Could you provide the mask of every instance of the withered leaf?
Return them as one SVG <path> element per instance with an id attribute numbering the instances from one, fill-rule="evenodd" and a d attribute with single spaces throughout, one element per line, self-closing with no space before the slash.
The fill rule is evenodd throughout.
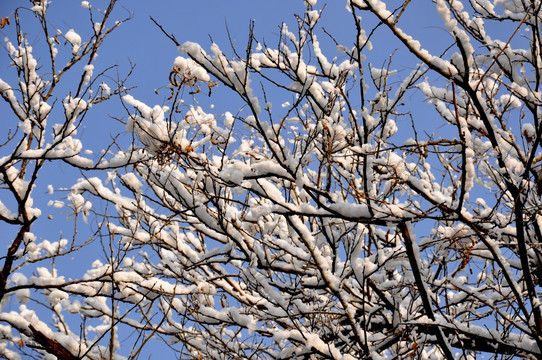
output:
<path id="1" fill-rule="evenodd" d="M 6 25 L 10 25 L 10 22 L 9 17 L 3 17 L 2 19 L 1 17 L 0 24 L 0 28 L 4 28 Z"/>

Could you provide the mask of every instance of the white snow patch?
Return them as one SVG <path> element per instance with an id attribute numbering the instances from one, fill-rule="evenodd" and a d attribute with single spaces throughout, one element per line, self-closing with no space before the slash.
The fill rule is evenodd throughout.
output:
<path id="1" fill-rule="evenodd" d="M 68 41 L 72 46 L 72 53 L 75 57 L 79 51 L 81 47 L 81 39 L 80 35 L 76 33 L 73 29 L 70 29 L 64 36 L 67 42 Z"/>

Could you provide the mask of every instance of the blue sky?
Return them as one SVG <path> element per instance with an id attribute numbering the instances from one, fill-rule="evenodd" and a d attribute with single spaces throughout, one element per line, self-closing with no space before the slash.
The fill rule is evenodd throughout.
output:
<path id="1" fill-rule="evenodd" d="M 249 0 L 157 1 L 153 2 L 120 0 L 111 20 L 118 20 L 133 16 L 131 20 L 124 24 L 111 34 L 103 46 L 96 63 L 95 74 L 111 65 L 118 64 L 121 76 L 129 70 L 130 62 L 136 65 L 134 72 L 128 85 L 134 88 L 129 92 L 135 97 L 151 106 L 164 103 L 168 94 L 165 90 L 156 95 L 154 90 L 168 84 L 168 76 L 175 58 L 181 55 L 172 42 L 152 23 L 149 16 L 153 16 L 169 33 L 174 33 L 179 42 L 192 41 L 199 42 L 207 49 L 211 43 L 210 37 L 228 53 L 230 47 L 226 29 L 226 23 L 235 45 L 244 50 L 247 38 L 250 19 L 255 19 L 255 29 L 258 39 L 264 39 L 275 46 L 281 22 L 287 22 L 294 29 L 296 24 L 293 13 L 303 13 L 303 2 L 286 0 L 275 1 Z M 62 237 L 71 238 L 74 231 L 73 217 L 66 221 L 70 215 L 68 210 L 46 206 L 51 199 L 64 199 L 69 192 L 57 189 L 69 188 L 82 174 L 59 162 L 50 162 L 40 174 L 38 185 L 34 192 L 35 203 L 43 210 L 43 216 L 34 224 L 33 231 L 39 240 L 55 241 Z M 110 136 L 124 131 L 124 127 L 109 116 L 121 117 L 127 115 L 117 100 L 97 106 L 90 111 L 85 126 L 79 132 L 85 146 L 97 152 L 110 143 Z M 90 27 L 87 9 L 83 8 L 78 0 L 53 0 L 48 11 L 50 25 L 66 33 L 72 28 L 84 38 Z M 81 276 L 95 259 L 106 261 L 99 242 L 95 242 L 93 248 L 97 253 L 88 253 L 89 249 L 81 256 L 59 259 L 56 265 L 67 278 Z M 33 56 L 46 62 L 48 53 L 43 52 L 43 35 L 39 30 L 37 22 L 30 11 L 21 11 L 24 30 L 29 33 L 35 52 Z M 68 92 L 72 91 L 81 73 L 82 65 L 66 76 L 57 92 L 56 114 L 61 119 L 49 118 L 49 124 L 62 120 L 61 103 Z M 31 6 L 30 2 L 15 0 L 0 0 L 0 17 L 10 16 L 12 23 L 0 32 L 14 41 L 13 10 L 18 6 Z M 141 359 L 172 358 L 173 353 L 160 342 L 152 343 L 141 355 Z M 15 129 L 17 122 L 4 102 L 0 100 L 0 111 L 3 115 L 0 134 L 7 134 L 8 129 Z M 9 60 L 4 52 L 0 57 L 0 78 L 15 86 L 16 74 L 9 65 Z M 216 111 L 220 114 L 227 110 L 236 113 L 236 105 L 231 104 L 232 97 L 212 96 Z M 97 220 L 93 219 L 87 225 L 79 220 L 77 226 L 78 238 L 89 237 L 97 226 Z M 17 229 L 1 224 L 0 229 L 9 240 Z M 108 0 L 89 1 L 94 7 L 103 8 L 107 6 Z M 330 14 L 344 13 L 344 2 L 340 7 L 327 9 Z M 69 59 L 69 43 L 67 49 L 68 58 L 61 52 L 57 59 L 61 64 Z M 46 190 L 50 183 L 56 190 L 51 196 Z M 16 305 L 9 304 L 4 311 L 16 310 Z M 127 348 L 120 351 L 125 356 L 131 351 Z M 0 156 L 4 156 L 7 149 L 0 149 Z M 9 204 L 9 199 L 2 198 L 3 202 Z M 74 330 L 78 329 L 78 324 L 74 322 Z M 46 219 L 51 214 L 52 220 Z M 88 176 L 100 175 L 92 173 Z"/>
<path id="2" fill-rule="evenodd" d="M 101 49 L 96 65 L 95 74 L 113 64 L 118 64 L 121 76 L 128 71 L 130 62 L 136 65 L 134 72 L 128 85 L 134 87 L 129 94 L 151 106 L 163 104 L 168 94 L 165 90 L 156 95 L 154 91 L 168 84 L 168 76 L 175 58 L 181 55 L 174 45 L 152 22 L 149 17 L 153 16 L 169 33 L 173 33 L 179 42 L 192 41 L 202 44 L 204 49 L 208 49 L 211 43 L 210 36 L 227 54 L 231 54 L 226 25 L 229 30 L 234 45 L 243 53 L 247 40 L 250 20 L 254 18 L 256 38 L 276 47 L 280 24 L 285 21 L 291 29 L 297 28 L 294 13 L 302 14 L 305 8 L 302 0 L 235 0 L 163 1 L 119 0 L 111 20 L 118 20 L 133 16 L 133 18 L 111 34 Z M 68 192 L 57 191 L 52 195 L 47 194 L 47 185 L 52 184 L 55 189 L 71 186 L 81 174 L 56 161 L 42 172 L 34 195 L 36 203 L 42 208 L 44 215 L 35 225 L 34 231 L 40 240 L 47 239 L 53 241 L 62 236 L 72 236 L 73 223 L 65 220 L 69 213 L 64 209 L 56 209 L 45 205 L 52 199 L 62 199 Z M 123 131 L 123 126 L 109 116 L 121 117 L 127 115 L 117 100 L 92 109 L 86 125 L 80 132 L 85 145 L 96 151 L 110 143 L 110 136 Z M 72 28 L 84 38 L 90 27 L 87 9 L 83 8 L 78 0 L 53 0 L 48 11 L 51 24 L 65 33 Z M 322 25 L 347 46 L 353 46 L 354 27 L 349 14 L 345 10 L 346 0 L 329 1 L 324 11 Z M 367 55 L 374 66 L 381 66 L 401 44 L 391 42 L 387 29 L 380 28 L 374 40 L 376 49 Z M 450 43 L 450 39 L 443 41 L 434 35 L 444 31 L 424 18 L 424 24 L 403 24 L 412 27 L 415 36 L 420 36 L 423 45 L 440 52 L 443 46 Z M 86 255 L 84 259 L 62 259 L 56 264 L 69 275 L 82 272 L 97 258 L 105 259 L 98 245 L 96 254 Z M 238 109 L 235 97 L 216 88 L 216 95 L 209 99 L 202 96 L 197 100 L 214 104 L 216 113 L 220 115 L 227 111 L 236 113 Z M 36 58 L 46 58 L 45 54 L 39 52 L 42 34 L 36 30 L 37 23 L 27 11 L 22 13 L 24 26 L 28 26 L 29 33 L 34 31 Z M 82 65 L 65 78 L 62 87 L 66 92 L 58 92 L 57 112 L 64 97 L 73 87 L 81 71 Z M 14 74 L 4 54 L 0 58 L 0 78 L 13 82 Z M 12 9 L 28 2 L 0 0 L 0 16 L 12 16 Z M 166 346 L 153 347 L 142 358 L 168 358 Z M 90 230 L 97 226 L 96 220 L 90 220 L 90 227 L 79 221 L 78 237 L 90 236 Z M 334 45 L 320 32 L 322 44 L 329 57 L 338 56 Z M 403 63 L 400 57 L 395 59 L 392 67 L 409 73 L 414 64 Z M 105 8 L 109 1 L 95 0 L 89 3 L 98 8 Z M 13 36 L 13 24 L 1 31 L 2 35 Z M 13 118 L 1 125 L 2 132 L 6 132 L 7 126 L 14 126 Z M 375 22 L 367 14 L 367 29 L 371 29 Z M 0 112 L 10 114 L 4 102 L 0 102 Z M 416 8 L 421 2 L 416 2 L 407 10 L 424 12 Z M 50 213 L 55 220 L 50 221 L 46 218 Z M 288 99 L 276 99 L 279 104 Z M 59 56 L 59 62 L 68 60 Z M 122 352 L 127 355 L 130 348 Z"/>
<path id="3" fill-rule="evenodd" d="M 134 16 L 110 36 L 102 48 L 96 66 L 96 72 L 112 64 L 118 64 L 121 75 L 127 71 L 130 61 L 137 66 L 128 84 L 135 87 L 129 92 L 136 98 L 152 106 L 163 103 L 168 93 L 162 90 L 157 96 L 155 91 L 168 83 L 168 76 L 175 57 L 181 55 L 170 40 L 166 38 L 148 17 L 153 16 L 169 33 L 173 33 L 179 42 L 192 41 L 200 43 L 206 50 L 210 46 L 212 38 L 227 54 L 231 54 L 226 24 L 230 32 L 234 45 L 243 52 L 247 39 L 250 19 L 255 19 L 255 37 L 275 46 L 281 22 L 286 22 L 294 30 L 296 23 L 293 13 L 302 13 L 304 9 L 303 0 L 211 0 L 187 1 L 159 0 L 152 2 L 137 0 L 119 0 L 112 20 Z M 401 23 L 400 26 L 420 40 L 423 46 L 438 54 L 452 41 L 442 28 L 429 1 L 413 1 L 407 11 L 418 16 L 405 16 L 404 19 L 417 19 L 424 22 Z M 109 115 L 119 117 L 127 115 L 117 102 L 112 101 L 110 105 L 104 105 L 91 111 L 87 126 L 81 133 L 87 146 L 99 151 L 100 144 L 107 144 L 110 139 L 109 135 L 124 131 L 122 125 L 111 119 Z M 83 36 L 89 30 L 88 10 L 81 7 L 78 0 L 53 0 L 49 12 L 51 24 L 65 33 L 72 28 Z M 65 166 L 53 164 L 42 175 L 35 195 L 37 203 L 41 203 L 45 215 L 52 213 L 55 218 L 64 219 L 67 212 L 44 206 L 52 197 L 46 193 L 46 186 L 51 183 L 56 187 L 70 187 L 80 175 Z M 353 45 L 353 28 L 343 0 L 331 0 L 325 9 L 322 25 L 338 39 L 348 39 L 345 45 Z M 381 28 L 376 33 L 373 53 L 368 53 L 369 61 L 376 66 L 382 65 L 396 48 L 402 49 L 400 44 L 390 41 L 390 35 L 387 29 Z M 72 230 L 69 222 L 48 223 L 44 216 L 35 227 L 44 231 L 37 234 L 39 238 L 53 240 L 59 237 L 59 233 L 69 234 Z M 237 111 L 235 99 L 217 89 L 217 95 L 208 100 L 203 97 L 198 98 L 203 102 L 214 103 L 217 114 Z M 9 16 L 16 6 L 28 3 L 18 0 L 0 0 L 0 17 Z M 0 77 L 9 81 L 14 79 L 6 55 L 0 56 Z M 403 50 L 399 50 L 390 67 L 405 71 L 405 77 L 414 63 L 401 63 Z M 335 56 L 336 52 L 330 41 L 323 40 L 329 57 Z M 105 8 L 109 1 L 96 0 L 89 3 L 98 8 Z M 162 357 L 153 348 L 148 352 L 153 360 Z M 27 16 L 25 24 L 32 24 L 29 30 L 35 30 L 36 22 Z M 14 125 L 12 120 L 0 125 L 1 132 L 5 133 L 7 125 Z M 0 32 L 11 36 L 14 24 Z M 429 121 L 435 113 L 425 113 L 421 121 Z M 0 113 L 9 114 L 5 104 L 0 102 Z M 367 31 L 375 21 L 363 13 L 367 18 Z M 70 80 L 69 76 L 64 84 L 69 92 Z M 102 255 L 88 257 L 89 263 Z M 41 34 L 36 33 L 36 48 L 40 49 L 37 40 Z M 59 103 L 66 94 L 59 92 Z M 85 267 L 78 262 L 76 271 Z M 402 1 L 390 1 L 389 4 L 398 4 Z M 55 192 L 54 198 L 62 197 Z M 398 124 L 400 128 L 409 124 Z"/>
<path id="4" fill-rule="evenodd" d="M 130 64 L 135 64 L 134 72 L 127 84 L 131 87 L 130 94 L 151 106 L 164 104 L 168 92 L 162 89 L 157 96 L 154 91 L 168 84 L 168 76 L 175 58 L 181 54 L 172 43 L 150 19 L 150 15 L 181 43 L 188 41 L 199 42 L 205 50 L 211 46 L 211 37 L 228 55 L 232 54 L 227 32 L 228 28 L 233 43 L 242 54 L 246 45 L 250 21 L 254 18 L 256 38 L 276 47 L 280 24 L 285 21 L 291 29 L 296 29 L 296 20 L 293 14 L 302 14 L 305 8 L 302 0 L 251 1 L 245 0 L 219 0 L 183 1 L 163 0 L 154 2 L 119 0 L 111 20 L 119 20 L 132 17 L 109 36 L 102 48 L 96 63 L 95 74 L 109 66 L 117 64 L 121 77 L 128 72 Z M 117 101 L 111 101 L 93 109 L 91 116 L 80 135 L 89 139 L 85 143 L 95 151 L 100 151 L 99 145 L 107 146 L 111 136 L 124 129 L 109 116 L 120 117 L 127 115 Z M 88 10 L 82 7 L 79 0 L 53 0 L 48 11 L 51 26 L 65 33 L 72 28 L 83 37 L 83 42 L 90 29 Z M 351 16 L 345 9 L 346 1 L 339 0 L 325 6 L 323 19 L 320 24 L 346 46 L 353 46 L 353 27 Z M 390 42 L 389 31 L 382 27 L 375 33 L 374 50 L 368 54 L 369 62 L 378 67 L 384 64 L 395 49 L 400 49 L 395 55 L 392 66 L 408 74 L 415 63 L 406 64 L 401 56 L 402 44 Z M 444 32 L 437 21 L 431 22 L 424 17 L 424 24 L 410 23 L 401 24 L 422 40 L 423 45 L 439 53 L 450 40 L 443 41 L 434 35 Z M 219 88 L 214 91 L 219 95 L 207 100 L 201 95 L 197 101 L 212 103 L 218 116 L 228 110 L 235 114 L 241 104 L 231 93 L 224 92 Z M 35 32 L 35 49 L 38 59 L 44 58 L 44 52 L 39 52 L 44 37 L 36 29 L 37 21 L 33 20 L 29 11 L 22 11 L 24 25 Z M 82 65 L 74 68 L 63 80 L 66 92 L 57 92 L 60 101 L 72 88 L 82 71 Z M 13 17 L 12 12 L 16 6 L 25 5 L 30 2 L 3 0 L 0 4 L 0 15 Z M 8 81 L 13 81 L 15 73 L 11 71 L 7 56 L 0 56 L 0 76 Z M 329 58 L 338 55 L 333 43 L 321 32 L 320 39 Z M 420 12 L 425 15 L 436 14 L 430 4 L 419 11 L 422 2 L 414 2 L 406 11 Z M 58 172 L 52 174 L 51 180 L 66 186 L 73 182 L 73 176 L 55 177 Z M 105 0 L 89 1 L 95 8 L 104 9 L 109 2 Z M 375 21 L 367 14 L 362 15 L 369 31 Z M 8 26 L 0 32 L 13 38 L 14 26 Z M 56 58 L 61 63 L 70 59 L 65 56 Z M 315 7 L 320 9 L 324 2 L 320 1 Z M 400 2 L 392 1 L 390 7 Z M 278 99 L 280 103 L 289 99 Z M 0 102 L 0 109 L 6 104 Z M 59 169 L 59 173 L 69 170 Z"/>

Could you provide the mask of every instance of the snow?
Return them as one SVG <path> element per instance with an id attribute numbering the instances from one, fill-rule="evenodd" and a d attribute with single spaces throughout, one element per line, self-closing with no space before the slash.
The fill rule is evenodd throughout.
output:
<path id="1" fill-rule="evenodd" d="M 509 107 L 515 108 L 520 107 L 522 104 L 519 98 L 518 98 L 513 94 L 505 94 L 501 95 L 500 100 L 501 104 L 506 107 L 511 106 Z"/>
<path id="2" fill-rule="evenodd" d="M 174 62 L 173 67 L 179 74 L 186 84 L 193 86 L 198 81 L 210 82 L 210 78 L 206 70 L 195 62 L 194 60 L 185 58 L 178 56 Z"/>
<path id="3" fill-rule="evenodd" d="M 73 29 L 70 29 L 64 36 L 66 40 L 66 41 L 70 43 L 72 47 L 72 52 L 73 56 L 76 56 L 79 52 L 81 48 L 81 40 L 82 42 L 80 35 L 76 33 Z"/>
<path id="4" fill-rule="evenodd" d="M 474 185 L 475 173 L 475 169 L 474 162 L 475 158 L 474 156 L 475 154 L 473 150 L 469 148 L 468 147 L 465 151 L 466 164 L 465 173 L 465 191 L 468 192 L 472 189 Z"/>
<path id="5" fill-rule="evenodd" d="M 25 112 L 21 105 L 19 103 L 11 86 L 0 78 L 0 91 L 2 92 L 2 96 L 5 97 L 10 104 L 11 107 L 16 113 L 20 118 L 25 118 Z M 10 52 L 13 54 L 14 50 Z"/>
<path id="6" fill-rule="evenodd" d="M 65 111 L 66 116 L 69 125 L 65 127 L 64 132 L 75 136 L 77 129 L 76 131 L 75 120 L 83 111 L 87 110 L 87 102 L 80 98 L 73 98 L 69 94 L 64 100 L 63 104 Z"/>
<path id="7" fill-rule="evenodd" d="M 12 213 L 10 209 L 4 205 L 4 204 L 0 199 L 0 217 L 5 218 L 3 219 L 15 220 L 17 217 L 17 215 L 13 213 Z"/>
<path id="8" fill-rule="evenodd" d="M 530 123 L 526 123 L 522 125 L 521 130 L 521 131 L 528 143 L 533 142 L 536 137 L 536 130 L 534 126 Z"/>
<path id="9" fill-rule="evenodd" d="M 140 193 L 143 185 L 135 174 L 130 172 L 125 174 L 121 176 L 121 178 L 123 182 L 129 189 L 138 193 Z"/>
<path id="10" fill-rule="evenodd" d="M 238 162 L 236 162 L 226 167 L 219 173 L 219 177 L 223 180 L 227 182 L 232 182 L 233 184 L 240 185 L 246 173 L 250 171 L 246 164 Z"/>
<path id="11" fill-rule="evenodd" d="M 228 128 L 231 128 L 233 125 L 235 120 L 233 116 L 230 112 L 226 112 L 224 115 L 225 120 L 224 121 L 224 126 Z"/>
<path id="12" fill-rule="evenodd" d="M 84 66 L 84 72 L 83 81 L 83 85 L 87 85 L 91 80 L 93 74 L 94 66 L 95 65 L 89 64 Z"/>
<path id="13" fill-rule="evenodd" d="M 356 308 L 370 321 L 393 324 L 433 324 L 473 331 L 480 322 L 462 323 L 464 317 L 481 313 L 481 306 L 500 306 L 491 316 L 508 316 L 506 309 L 514 307 L 512 289 L 522 294 L 521 263 L 512 248 L 517 235 L 510 212 L 516 199 L 502 188 L 521 185 L 526 197 L 525 217 L 542 224 L 536 190 L 524 166 L 536 139 L 536 120 L 521 111 L 524 103 L 541 97 L 523 82 L 508 83 L 507 73 L 489 72 L 482 83 L 478 60 L 468 64 L 481 106 L 473 109 L 473 95 L 460 90 L 461 54 L 452 49 L 441 57 L 435 56 L 397 26 L 405 22 L 389 23 L 407 46 L 407 55 L 433 65 L 403 73 L 385 65 L 361 65 L 351 49 L 338 43 L 339 56 L 329 51 L 329 38 L 313 25 L 327 13 L 312 9 L 318 2 L 305 0 L 306 14 L 300 19 L 301 30 L 281 26 L 282 43 L 273 50 L 262 42 L 249 57 L 249 64 L 212 44 L 209 55 L 193 42 L 180 46 L 187 57 L 177 57 L 173 63 L 171 86 L 207 86 L 213 77 L 240 96 L 237 101 L 216 102 L 216 110 L 203 95 L 188 96 L 189 89 L 179 89 L 184 102 L 161 100 L 157 106 L 123 92 L 122 101 L 129 113 L 126 117 L 127 145 L 121 139 L 105 152 L 93 148 L 98 164 L 86 157 L 92 155 L 78 121 L 91 116 L 90 99 L 104 100 L 113 90 L 94 76 L 95 67 L 81 64 L 83 84 L 96 80 L 93 94 L 61 96 L 56 108 L 42 101 L 38 63 L 23 46 L 5 45 L 14 61 L 32 81 L 14 88 L 0 79 L 0 90 L 15 114 L 21 116 L 20 127 L 23 138 L 12 154 L 1 155 L 2 182 L 12 185 L 13 194 L 22 198 L 36 190 L 46 192 L 52 211 L 84 218 L 107 208 L 109 217 L 91 225 L 110 235 L 119 248 L 95 261 L 80 283 L 65 279 L 49 258 L 78 246 L 79 237 L 45 239 L 35 230 L 25 233 L 15 266 L 36 269 L 25 274 L 17 269 L 10 277 L 9 286 L 55 286 L 42 292 L 41 303 L 55 311 L 51 329 L 37 322 L 38 316 L 28 307 L 0 314 L 4 324 L 13 323 L 24 334 L 31 322 L 69 348 L 76 349 L 81 335 L 60 330 L 65 312 L 94 317 L 83 330 L 103 335 L 110 327 L 112 293 L 118 304 L 137 305 L 140 312 L 129 313 L 118 326 L 142 327 L 141 317 L 162 312 L 164 321 L 155 327 L 158 333 L 192 334 L 193 357 L 221 357 L 207 348 L 206 336 L 222 337 L 231 354 L 259 337 L 259 329 L 279 345 L 270 342 L 268 357 L 298 357 L 317 348 L 326 358 L 349 358 L 347 348 L 335 348 L 336 338 L 327 339 L 326 327 L 312 326 L 307 317 L 328 324 L 339 333 L 348 314 L 357 322 Z M 46 183 L 33 184 L 20 166 L 23 160 L 60 160 L 84 170 L 82 179 L 71 188 L 58 190 Z M 413 238 L 417 264 L 435 306 L 449 306 L 450 318 L 437 315 L 433 323 L 423 313 L 413 285 L 413 276 L 396 223 L 411 220 L 408 228 Z M 453 3 L 453 12 L 440 0 L 436 7 L 446 31 L 455 34 L 468 53 L 474 51 L 455 16 L 482 31 L 483 22 L 470 19 L 458 1 Z M 518 340 L 522 347 L 537 349 L 519 313 L 512 316 L 518 334 L 495 333 L 480 327 L 480 335 L 505 341 Z M 531 54 L 510 49 L 501 59 L 508 57 L 518 66 L 512 77 L 529 76 L 524 60 Z M 35 292 L 25 288 L 12 293 L 8 310 L 34 303 Z M 371 351 L 387 336 L 369 326 L 357 329 Z M 11 221 L 19 221 L 17 206 L 8 196 L 0 202 L 0 216 Z M 354 1 L 350 3 L 372 8 L 379 17 L 390 15 L 383 0 Z M 429 111 L 420 115 L 408 108 L 418 92 L 426 97 Z M 71 29 L 65 36 L 75 55 L 81 54 L 82 39 Z M 435 277 L 433 257 L 448 267 Z M 24 205 L 30 215 L 39 214 L 30 197 Z M 428 349 L 422 356 L 439 358 L 438 350 Z M 0 341 L 0 357 L 13 346 Z M 411 349 L 399 341 L 395 346 L 406 355 Z M 357 42 L 368 41 L 364 29 L 359 29 Z M 498 54 L 505 43 L 488 41 Z M 412 332 L 408 341 L 420 341 L 424 335 Z M 463 207 L 455 209 L 464 188 Z M 478 1 L 488 9 L 493 12 L 490 1 Z M 285 78 L 284 89 L 272 84 Z M 504 129 L 502 120 L 517 119 Z M 487 112 L 489 119 L 482 122 L 479 112 Z M 205 321 L 205 332 L 193 325 Z M 89 26 L 98 32 L 102 24 L 98 22 Z M 20 105 L 17 99 L 23 93 L 29 94 Z M 469 273 L 478 266 L 484 267 L 482 273 Z M 0 333 L 11 333 L 12 327 L 0 328 Z M 374 358 L 386 358 L 390 353 L 380 352 Z M 528 249 L 529 260 L 535 260 L 534 250 Z M 368 283 L 380 291 L 366 291 Z M 36 131 L 38 121 L 46 131 Z M 446 77 L 457 76 L 453 85 Z M 279 328 L 272 319 L 281 318 Z M 375 48 L 387 45 L 374 41 Z M 363 26 L 371 22 L 364 16 Z M 539 154 L 533 156 L 538 167 Z"/>
<path id="14" fill-rule="evenodd" d="M 68 299 L 69 295 L 65 292 L 61 290 L 57 289 L 53 289 L 49 294 L 48 299 L 49 304 L 53 305 L 53 306 L 64 300 Z"/>
<path id="15" fill-rule="evenodd" d="M 103 81 L 100 85 L 100 87 L 106 97 L 108 95 L 111 93 L 111 90 L 109 86 L 104 82 Z"/>
<path id="16" fill-rule="evenodd" d="M 47 9 L 47 5 L 46 4 L 43 4 L 39 5 L 35 5 L 29 9 L 34 12 L 38 15 L 41 16 L 45 16 L 45 14 Z"/>

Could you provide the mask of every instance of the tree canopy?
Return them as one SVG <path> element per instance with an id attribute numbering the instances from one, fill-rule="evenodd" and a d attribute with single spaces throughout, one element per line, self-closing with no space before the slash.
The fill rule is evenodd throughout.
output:
<path id="1" fill-rule="evenodd" d="M 542 283 L 542 91 L 541 0 L 449 0 L 415 1 L 348 0 L 344 3 L 304 0 L 305 11 L 287 15 L 275 34 L 260 34 L 251 22 L 246 40 L 203 44 L 181 40 L 182 27 L 172 29 L 151 17 L 156 33 L 180 51 L 153 99 L 134 97 L 134 86 L 143 87 L 132 68 L 109 63 L 102 47 L 132 15 L 115 11 L 118 2 L 82 1 L 80 29 L 50 22 L 48 12 L 57 1 L 32 0 L 1 19 L 9 65 L 0 76 L 3 117 L 0 145 L 0 219 L 4 233 L 0 267 L 0 357 L 8 359 L 139 359 L 166 349 L 181 359 L 539 359 L 542 355 L 541 287 Z M 62 168 L 69 187 L 48 186 Z M 107 129 L 95 122 L 107 104 Z M 59 239 L 45 238 L 39 231 L 53 227 Z M 341 20 L 325 17 L 340 6 Z M 430 20 L 439 24 L 435 30 L 425 27 Z"/>

